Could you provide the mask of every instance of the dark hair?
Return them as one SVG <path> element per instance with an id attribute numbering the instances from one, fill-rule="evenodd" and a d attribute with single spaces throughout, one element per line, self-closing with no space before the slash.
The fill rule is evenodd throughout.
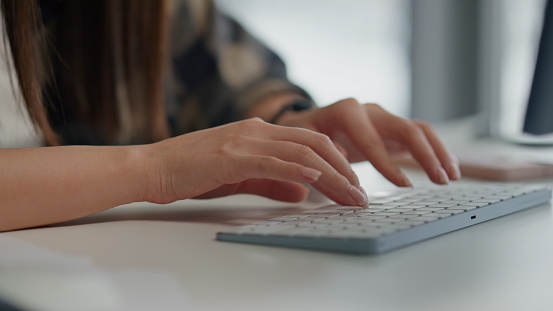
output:
<path id="1" fill-rule="evenodd" d="M 168 10 L 165 1 L 152 0 L 68 0 L 58 2 L 60 14 L 54 35 L 49 33 L 42 17 L 38 0 L 2 0 L 2 9 L 7 37 L 19 86 L 31 119 L 36 129 L 42 133 L 47 145 L 58 145 L 61 140 L 50 124 L 47 103 L 52 95 L 63 99 L 60 107 L 102 134 L 112 143 L 116 143 L 124 125 L 132 128 L 132 142 L 149 142 L 163 138 L 167 125 L 164 117 L 163 92 L 163 74 L 166 56 Z M 51 64 L 56 64 L 56 73 L 52 69 Z"/>

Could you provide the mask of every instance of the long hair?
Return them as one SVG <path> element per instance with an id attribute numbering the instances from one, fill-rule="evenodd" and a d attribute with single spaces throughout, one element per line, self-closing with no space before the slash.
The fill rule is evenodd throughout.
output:
<path id="1" fill-rule="evenodd" d="M 108 143 L 142 143 L 163 139 L 167 134 L 163 98 L 163 76 L 167 47 L 167 10 L 165 1 L 153 0 L 68 0 L 59 2 L 57 25 L 53 31 L 46 27 L 38 0 L 1 0 L 6 33 L 20 90 L 31 119 L 37 131 L 41 132 L 48 145 L 56 145 L 64 142 L 50 125 L 49 110 L 61 115 L 68 114 L 85 124 L 104 137 Z M 48 107 L 49 101 L 58 102 L 58 106 Z"/>

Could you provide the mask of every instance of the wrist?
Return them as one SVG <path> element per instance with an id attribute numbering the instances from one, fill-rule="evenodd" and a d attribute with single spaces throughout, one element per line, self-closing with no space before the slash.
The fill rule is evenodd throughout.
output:
<path id="1" fill-rule="evenodd" d="M 127 164 L 122 167 L 123 172 L 122 173 L 127 175 L 130 178 L 128 180 L 132 195 L 132 202 L 141 202 L 149 200 L 149 190 L 152 176 L 154 176 L 154 160 L 153 152 L 150 150 L 152 145 L 134 145 L 132 146 L 125 146 L 123 150 L 124 159 L 122 163 Z"/>

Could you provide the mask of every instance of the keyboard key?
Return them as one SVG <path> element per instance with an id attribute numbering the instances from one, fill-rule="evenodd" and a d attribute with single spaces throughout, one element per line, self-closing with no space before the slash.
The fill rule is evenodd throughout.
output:
<path id="1" fill-rule="evenodd" d="M 478 208 L 484 206 L 485 206 L 490 204 L 483 202 L 471 202 L 469 203 L 465 203 L 458 206 L 462 207 L 469 206 L 473 206 Z"/>
<path id="2" fill-rule="evenodd" d="M 438 201 L 431 201 L 425 200 L 427 201 L 423 201 L 415 202 L 417 205 L 428 206 L 432 205 L 437 204 L 440 202 Z"/>
<path id="3" fill-rule="evenodd" d="M 278 221 L 276 222 L 282 221 L 286 221 L 297 220 L 300 218 L 296 216 L 280 216 L 282 217 L 278 217 L 267 220 L 270 221 Z"/>
<path id="4" fill-rule="evenodd" d="M 402 214 L 390 216 L 387 218 L 394 219 L 407 219 L 415 217 L 417 217 L 420 215 L 413 215 L 405 214 L 406 213 Z"/>
<path id="5" fill-rule="evenodd" d="M 395 208 L 386 210 L 387 212 L 398 213 L 402 213 L 410 211 L 412 211 L 415 209 L 404 209 L 398 208 Z"/>
<path id="6" fill-rule="evenodd" d="M 455 215 L 455 210 L 441 210 L 433 213 L 434 215 L 436 214 L 444 216 L 442 217 L 447 217 Z M 462 212 L 462 210 L 457 210 L 460 212 Z"/>
<path id="7" fill-rule="evenodd" d="M 315 225 L 321 225 L 319 226 L 333 224 L 337 223 L 337 221 L 332 219 L 324 219 L 326 220 L 322 220 L 311 223 Z"/>
<path id="8" fill-rule="evenodd" d="M 501 199 L 493 198 L 480 198 L 482 199 L 477 199 L 470 202 L 474 203 L 490 203 L 488 204 L 496 203 L 501 201 Z M 470 203 L 469 202 L 465 202 L 468 203 Z"/>
<path id="9" fill-rule="evenodd" d="M 432 208 L 447 208 L 456 206 L 459 204 L 451 203 L 442 203 L 438 204 L 430 205 L 427 207 Z"/>
<path id="10" fill-rule="evenodd" d="M 384 215 L 363 215 L 365 216 L 361 216 L 357 219 L 364 220 L 374 220 L 388 217 Z"/>
<path id="11" fill-rule="evenodd" d="M 382 219 L 378 219 L 373 222 L 377 223 L 394 223 L 399 221 L 398 219 L 388 218 L 380 218 Z"/>
<path id="12" fill-rule="evenodd" d="M 433 212 L 431 211 L 436 211 L 433 209 L 429 210 L 417 210 L 404 212 L 403 215 L 423 215 Z"/>
<path id="13" fill-rule="evenodd" d="M 416 209 L 426 207 L 426 205 L 419 205 L 413 204 L 409 204 L 407 205 L 399 206 L 396 208 L 401 209 Z"/>
<path id="14" fill-rule="evenodd" d="M 381 216 L 389 216 L 396 215 L 399 213 L 395 212 L 376 212 L 370 215 Z"/>
<path id="15" fill-rule="evenodd" d="M 360 210 L 362 211 L 358 211 L 355 213 L 359 215 L 368 214 L 372 214 L 376 212 L 380 212 L 385 211 L 385 209 L 369 208 L 370 209 Z"/>
<path id="16" fill-rule="evenodd" d="M 442 214 L 431 213 L 433 214 L 428 214 L 420 216 L 417 218 L 415 219 L 418 220 L 429 221 L 433 221 L 439 219 L 444 218 L 444 215 Z M 409 221 L 411 221 L 410 219 Z"/>
<path id="17" fill-rule="evenodd" d="M 471 201 L 467 200 L 448 200 L 450 201 L 445 201 L 442 203 L 448 204 L 448 203 L 460 205 L 458 204 L 468 203 Z M 479 200 L 478 202 L 480 202 Z"/>
<path id="18" fill-rule="evenodd" d="M 449 208 L 446 210 L 454 209 L 458 209 L 464 211 L 468 211 L 473 210 L 477 208 L 476 206 L 454 206 L 456 207 Z"/>

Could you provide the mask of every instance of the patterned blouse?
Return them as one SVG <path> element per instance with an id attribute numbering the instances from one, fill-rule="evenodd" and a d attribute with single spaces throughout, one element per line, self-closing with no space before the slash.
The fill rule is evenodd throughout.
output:
<path id="1" fill-rule="evenodd" d="M 236 21 L 218 11 L 214 2 L 210 0 L 173 0 L 169 42 L 170 46 L 171 70 L 165 82 L 165 98 L 168 123 L 174 136 L 231 122 L 242 119 L 251 106 L 269 94 L 285 92 L 297 93 L 305 97 L 310 98 L 306 92 L 288 80 L 284 63 L 280 57 L 251 35 Z M 67 126 L 76 121 L 65 119 L 53 125 L 68 144 L 94 144 L 95 142 L 75 134 L 75 127 Z M 43 16 L 55 15 L 56 4 L 58 7 L 61 0 L 40 0 Z"/>

